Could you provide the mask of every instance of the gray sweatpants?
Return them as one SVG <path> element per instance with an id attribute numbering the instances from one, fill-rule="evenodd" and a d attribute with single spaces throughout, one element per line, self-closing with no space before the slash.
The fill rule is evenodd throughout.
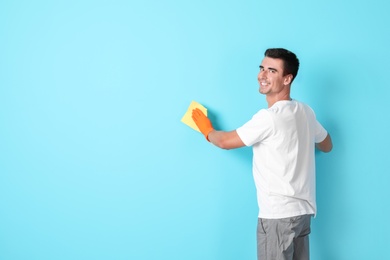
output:
<path id="1" fill-rule="evenodd" d="M 309 254 L 309 239 L 311 219 L 312 215 L 303 215 L 294 217 L 279 219 L 266 219 L 258 218 L 257 236 L 257 250 L 258 260 L 306 260 L 310 259 Z"/>

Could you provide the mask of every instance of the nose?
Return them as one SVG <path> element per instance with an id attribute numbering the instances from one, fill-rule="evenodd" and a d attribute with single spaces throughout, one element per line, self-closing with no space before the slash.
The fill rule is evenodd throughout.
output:
<path id="1" fill-rule="evenodd" d="M 265 79 L 267 75 L 265 70 L 260 70 L 258 74 L 258 79 L 260 80 L 261 79 Z"/>

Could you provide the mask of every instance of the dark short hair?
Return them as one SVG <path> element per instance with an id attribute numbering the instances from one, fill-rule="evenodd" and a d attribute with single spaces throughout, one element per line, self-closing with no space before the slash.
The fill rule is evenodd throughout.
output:
<path id="1" fill-rule="evenodd" d="M 282 48 L 270 48 L 265 51 L 264 55 L 271 58 L 282 59 L 284 63 L 284 75 L 292 74 L 293 76 L 293 80 L 294 80 L 298 72 L 299 66 L 299 61 L 296 55 L 292 52 Z"/>

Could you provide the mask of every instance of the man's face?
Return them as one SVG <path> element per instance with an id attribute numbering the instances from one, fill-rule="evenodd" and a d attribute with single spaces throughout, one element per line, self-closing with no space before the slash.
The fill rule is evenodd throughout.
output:
<path id="1" fill-rule="evenodd" d="M 284 72 L 284 64 L 283 60 L 279 59 L 269 58 L 271 57 L 265 57 L 262 62 L 260 66 L 260 70 L 258 74 L 259 90 L 261 94 L 269 95 L 276 94 L 282 91 L 285 86 L 291 83 L 291 74 L 283 76 Z"/>

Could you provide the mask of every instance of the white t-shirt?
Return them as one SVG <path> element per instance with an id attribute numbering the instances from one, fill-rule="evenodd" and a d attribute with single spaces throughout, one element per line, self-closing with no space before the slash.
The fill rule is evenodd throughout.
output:
<path id="1" fill-rule="evenodd" d="M 314 111 L 307 105 L 295 100 L 289 101 L 278 101 L 271 107 L 267 109 L 262 109 L 255 114 L 252 119 L 236 130 L 241 139 L 246 146 L 253 146 L 253 174 L 256 187 L 260 218 L 278 219 L 307 214 L 316 214 L 315 181 L 315 144 L 324 140 L 328 133 L 316 119 Z"/>

